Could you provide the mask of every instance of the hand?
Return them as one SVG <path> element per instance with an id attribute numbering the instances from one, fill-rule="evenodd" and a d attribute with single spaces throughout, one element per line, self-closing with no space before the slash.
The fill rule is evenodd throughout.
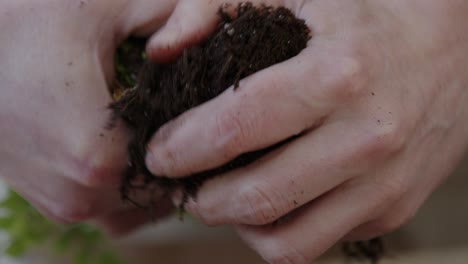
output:
<path id="1" fill-rule="evenodd" d="M 127 164 L 127 130 L 119 123 L 115 129 L 105 129 L 111 115 L 107 108 L 111 100 L 108 88 L 113 79 L 113 57 L 117 44 L 131 34 L 143 35 L 153 33 L 173 10 L 176 1 L 162 0 L 156 4 L 152 1 L 138 0 L 68 1 L 3 1 L 0 5 L 0 30 L 3 36 L 0 45 L 0 81 L 1 85 L 0 108 L 0 174 L 14 189 L 25 197 L 44 214 L 55 221 L 68 223 L 72 222 L 93 221 L 114 233 L 126 232 L 149 219 L 146 212 L 126 207 L 120 198 L 118 189 L 122 172 Z M 155 217 L 166 215 L 172 206 L 169 201 L 162 201 L 155 213 Z"/>
<path id="2" fill-rule="evenodd" d="M 465 44 L 468 40 L 468 3 L 464 1 L 341 1 L 319 0 L 309 1 L 268 1 L 272 5 L 284 4 L 307 22 L 314 35 L 307 48 L 296 57 L 257 73 L 243 80 L 235 92 L 232 87 L 215 99 L 186 113 L 163 127 L 150 142 L 147 165 L 154 174 L 176 178 L 217 167 L 243 153 L 261 149 L 299 134 L 298 138 L 249 166 L 221 175 L 202 186 L 196 199 L 190 199 L 186 206 L 187 210 L 209 225 L 234 224 L 243 238 L 270 263 L 305 263 L 314 259 L 339 240 L 364 240 L 385 234 L 396 229 L 408 221 L 431 193 L 451 172 L 465 152 L 468 141 L 468 50 Z M 211 32 L 216 19 L 216 10 L 223 1 L 188 0 L 180 2 L 167 24 L 151 41 L 148 50 L 152 58 L 161 61 L 177 55 L 181 50 Z"/>

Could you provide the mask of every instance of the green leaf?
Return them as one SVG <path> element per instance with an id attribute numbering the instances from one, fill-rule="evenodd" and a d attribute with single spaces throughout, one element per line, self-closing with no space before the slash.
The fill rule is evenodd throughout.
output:
<path id="1" fill-rule="evenodd" d="M 6 209 L 14 210 L 15 209 L 22 208 L 23 210 L 28 207 L 29 207 L 29 204 L 20 196 L 16 193 L 12 191 L 9 191 L 7 198 L 0 202 L 0 207 L 2 207 Z"/>
<path id="2" fill-rule="evenodd" d="M 72 247 L 72 243 L 75 238 L 76 238 L 76 234 L 73 229 L 70 229 L 63 232 L 63 233 L 59 235 L 58 239 L 54 242 L 53 247 L 54 245 L 54 250 L 59 254 L 63 254 Z"/>
<path id="3" fill-rule="evenodd" d="M 75 259 L 74 264 L 91 264 L 92 262 L 91 263 L 92 258 L 92 254 L 90 254 L 90 252 L 83 251 L 78 254 L 77 254 Z"/>
<path id="4" fill-rule="evenodd" d="M 9 229 L 11 227 L 15 220 L 15 218 L 11 217 L 2 217 L 4 218 L 0 218 L 0 229 Z"/>
<path id="5" fill-rule="evenodd" d="M 9 230 L 10 236 L 11 236 L 15 238 L 18 237 L 22 237 L 25 235 L 27 235 L 27 224 L 26 219 L 22 217 L 18 217 L 7 230 L 8 232 Z"/>
<path id="6" fill-rule="evenodd" d="M 40 221 L 35 223 L 31 223 L 28 227 L 29 237 L 30 242 L 34 244 L 38 244 L 44 242 L 52 236 L 55 232 L 53 232 L 52 227 L 46 223 L 41 223 Z"/>
<path id="7" fill-rule="evenodd" d="M 5 251 L 5 254 L 11 257 L 19 257 L 23 255 L 24 254 L 28 244 L 23 241 L 19 240 L 14 240 L 14 242 L 13 240 Z"/>
<path id="8" fill-rule="evenodd" d="M 99 244 L 96 242 L 98 242 L 102 239 L 103 239 L 101 232 L 87 225 L 82 225 L 81 227 L 82 237 L 85 241 L 86 244 Z"/>
<path id="9" fill-rule="evenodd" d="M 103 252 L 99 257 L 99 264 L 121 264 L 121 261 L 119 257 L 117 256 L 112 252 L 106 251 L 108 252 Z"/>

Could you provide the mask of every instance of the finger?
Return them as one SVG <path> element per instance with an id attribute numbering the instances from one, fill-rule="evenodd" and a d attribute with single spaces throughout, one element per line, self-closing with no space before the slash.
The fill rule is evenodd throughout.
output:
<path id="1" fill-rule="evenodd" d="M 414 166 L 414 162 L 403 166 L 399 162 L 397 166 L 391 166 L 397 164 L 391 164 L 390 169 L 387 169 L 377 175 L 369 175 L 368 177 L 387 179 L 391 179 L 392 183 L 386 185 L 391 187 L 398 198 L 385 213 L 357 227 L 348 233 L 343 239 L 347 241 L 363 241 L 368 240 L 388 234 L 398 229 L 410 221 L 424 202 L 438 185 L 428 178 L 426 172 L 420 175 L 425 175 L 423 183 L 418 177 L 415 178 L 407 177 L 407 175 L 414 175 L 422 173 L 419 166 Z M 430 168 L 429 171 L 437 170 L 437 168 Z M 409 160 L 406 156 L 404 160 Z M 386 172 L 392 172 L 391 174 Z"/>
<path id="2" fill-rule="evenodd" d="M 180 177 L 219 166 L 243 153 L 261 149 L 301 133 L 317 124 L 325 117 L 341 102 L 350 98 L 357 90 L 353 83 L 358 70 L 354 62 L 346 59 L 330 60 L 328 54 L 322 53 L 313 54 L 315 49 L 311 48 L 294 58 L 259 72 L 243 80 L 237 90 L 232 87 L 216 98 L 184 114 L 179 118 L 160 129 L 149 143 L 147 159 L 147 166 L 154 174 L 172 177 Z"/>
<path id="3" fill-rule="evenodd" d="M 219 1 L 211 1 L 207 3 L 203 0 L 181 0 L 163 28 L 150 39 L 147 48 L 147 53 L 150 59 L 160 62 L 165 62 L 177 56 L 184 48 L 201 40 L 214 30 L 216 25 L 217 19 L 216 12 L 219 7 Z"/>
<path id="4" fill-rule="evenodd" d="M 412 218 L 414 214 L 417 210 L 417 208 L 412 208 L 415 206 L 410 206 L 407 204 L 413 204 L 415 199 L 412 199 L 406 195 L 402 195 L 397 202 L 393 205 L 383 214 L 378 216 L 378 217 L 360 225 L 349 232 L 343 239 L 345 241 L 365 241 L 388 234 L 396 230 L 407 222 Z"/>
<path id="5" fill-rule="evenodd" d="M 168 198 L 163 199 L 165 200 L 158 201 L 156 206 L 150 211 L 139 208 L 134 208 L 116 211 L 100 217 L 93 222 L 108 234 L 113 237 L 120 237 L 128 234 L 136 230 L 146 224 L 160 220 L 168 216 L 173 212 L 174 208 L 172 204 Z"/>
<path id="6" fill-rule="evenodd" d="M 215 30 L 218 19 L 217 10 L 224 4 L 229 3 L 232 7 L 243 1 L 237 0 L 226 1 L 220 0 L 209 1 L 205 0 L 182 0 L 177 6 L 174 12 L 160 32 L 153 36 L 150 41 L 147 48 L 147 53 L 151 59 L 161 62 L 167 61 L 175 57 L 185 48 L 191 45 L 199 42 L 209 34 Z M 281 2 L 279 0 L 267 1 L 269 5 L 277 5 Z M 253 3 L 258 4 L 266 2 L 261 0 L 254 0 Z"/>
<path id="7" fill-rule="evenodd" d="M 367 241 L 384 235 L 394 230 L 388 230 L 384 227 L 383 228 L 382 223 L 383 219 L 378 219 L 380 220 L 371 221 L 362 225 L 357 227 L 349 232 L 349 233 L 341 240 L 350 242 L 361 241 Z"/>
<path id="8" fill-rule="evenodd" d="M 243 239 L 269 263 L 309 263 L 340 240 L 344 235 L 357 226 L 385 210 L 386 208 L 382 206 L 387 200 L 386 194 L 382 192 L 380 188 L 373 188 L 374 186 L 350 181 L 315 201 L 293 214 L 273 225 L 266 227 L 240 226 L 237 230 Z"/>
<path id="9" fill-rule="evenodd" d="M 348 241 L 367 240 L 393 232 L 407 223 L 414 217 L 418 210 L 433 192 L 440 184 L 442 179 L 438 175 L 449 175 L 452 167 L 449 164 L 458 160 L 456 159 L 449 161 L 437 158 L 434 162 L 429 162 L 423 158 L 416 159 L 412 156 L 414 152 L 405 151 L 393 162 L 387 162 L 386 167 L 380 169 L 378 174 L 366 176 L 370 179 L 379 179 L 381 185 L 385 185 L 389 189 L 393 190 L 393 192 L 398 198 L 386 212 L 371 220 L 353 229 L 344 239 Z M 428 152 L 427 147 L 429 145 L 418 142 L 413 142 L 413 148 L 416 148 L 418 153 L 423 153 Z M 428 151 L 444 151 L 438 146 Z"/>
<path id="10" fill-rule="evenodd" d="M 197 194 L 196 199 L 190 199 L 185 206 L 187 210 L 210 225 L 229 224 L 238 224 L 261 225 L 268 224 L 325 193 L 351 178 L 365 173 L 380 159 L 386 157 L 387 152 L 381 146 L 382 142 L 379 135 L 372 135 L 365 132 L 370 123 L 352 121 L 337 121 L 325 124 L 316 130 L 292 142 L 253 164 L 247 167 L 238 169 L 215 178 L 204 184 Z"/>
<path id="11" fill-rule="evenodd" d="M 148 36 L 152 34 L 158 30 L 164 23 L 169 17 L 175 8 L 177 1 L 169 0 L 160 0 L 156 3 L 152 0 L 134 0 L 129 6 L 129 10 L 125 10 L 129 14 L 127 17 L 128 22 L 126 23 L 129 28 L 126 32 L 132 32 L 132 35 L 143 36 Z"/>

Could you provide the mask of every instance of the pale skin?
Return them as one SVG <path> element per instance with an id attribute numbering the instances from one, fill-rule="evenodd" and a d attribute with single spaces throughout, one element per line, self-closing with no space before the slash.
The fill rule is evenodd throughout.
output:
<path id="1" fill-rule="evenodd" d="M 311 1 L 262 1 L 272 5 L 284 5 L 305 21 L 314 34 L 306 49 L 296 57 L 255 74 L 242 81 L 235 92 L 232 87 L 215 99 L 186 113 L 160 130 L 150 142 L 147 164 L 154 174 L 177 178 L 219 166 L 243 153 L 270 146 L 294 135 L 301 134 L 297 139 L 249 166 L 221 175 L 202 186 L 196 199 L 189 199 L 186 209 L 208 225 L 233 225 L 246 242 L 269 263 L 309 263 L 339 240 L 363 240 L 389 233 L 409 221 L 430 194 L 453 170 L 467 149 L 468 137 L 468 26 L 468 1 L 413 0 L 407 1 L 362 0 L 356 1 L 315 0 Z M 185 47 L 196 42 L 211 31 L 216 20 L 216 10 L 221 3 L 234 1 L 185 0 L 180 2 L 164 28 L 153 37 L 148 47 L 149 56 L 158 61 L 170 60 Z M 173 198 L 180 202 L 180 193 Z"/>
<path id="2" fill-rule="evenodd" d="M 113 78 L 113 54 L 118 43 L 131 34 L 147 35 L 158 29 L 172 12 L 175 2 L 162 0 L 155 6 L 154 1 L 140 0 L 101 0 L 65 1 L 61 0 L 21 1 L 12 0 L 0 2 L 0 30 L 2 37 L 0 44 L 0 82 L 1 86 L 0 109 L 0 177 L 26 198 L 46 216 L 58 222 L 69 223 L 87 221 L 97 224 L 113 234 L 127 232 L 148 220 L 148 214 L 123 203 L 118 190 L 121 174 L 127 163 L 126 149 L 127 131 L 120 123 L 113 130 L 105 129 L 111 115 L 106 107 L 112 101 L 108 88 Z M 171 206 L 170 201 L 161 201 L 154 213 L 155 218 L 169 214 Z"/>
<path id="3" fill-rule="evenodd" d="M 181 177 L 218 166 L 245 152 L 265 147 L 304 131 L 301 137 L 252 165 L 229 173 L 209 182 L 200 190 L 197 199 L 188 201 L 187 209 L 209 225 L 233 225 L 248 244 L 270 263 L 308 263 L 339 240 L 367 239 L 395 230 L 410 219 L 428 196 L 451 172 L 465 152 L 468 139 L 468 76 L 467 21 L 468 5 L 467 1 L 407 0 L 314 1 L 272 0 L 267 4 L 287 6 L 307 23 L 314 33 L 309 45 L 299 56 L 260 72 L 242 81 L 237 91 L 229 90 L 217 98 L 189 112 L 163 128 L 149 144 L 148 165 L 153 172 L 171 177 Z M 118 42 L 131 34 L 147 35 L 157 30 L 172 12 L 176 1 L 124 0 L 77 1 L 73 0 L 15 1 L 0 2 L 0 84 L 0 176 L 48 217 L 59 222 L 94 222 L 114 234 L 126 232 L 147 221 L 146 213 L 122 204 L 118 192 L 119 179 L 126 162 L 127 133 L 121 124 L 112 130 L 104 129 L 110 115 L 106 108 L 111 99 L 108 89 L 112 75 L 112 55 Z M 150 57 L 159 62 L 174 58 L 182 48 L 198 41 L 213 29 L 217 7 L 227 0 L 182 0 L 163 30 L 154 36 L 148 47 Z M 165 216 L 170 210 L 169 202 L 161 201 L 155 216 Z M 278 219 L 276 226 L 268 225 Z"/>

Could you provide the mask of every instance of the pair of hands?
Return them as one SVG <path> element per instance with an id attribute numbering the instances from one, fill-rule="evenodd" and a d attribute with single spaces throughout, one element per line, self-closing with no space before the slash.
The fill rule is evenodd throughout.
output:
<path id="1" fill-rule="evenodd" d="M 188 201 L 187 210 L 209 225 L 233 225 L 248 244 L 271 263 L 308 263 L 340 239 L 357 240 L 371 238 L 394 230 L 409 220 L 434 189 L 449 175 L 465 152 L 468 141 L 468 75 L 468 50 L 464 44 L 468 38 L 467 19 L 468 4 L 463 1 L 390 1 L 269 0 L 268 5 L 284 5 L 306 21 L 314 34 L 308 48 L 296 57 L 246 78 L 235 92 L 231 88 L 217 98 L 184 114 L 161 129 L 150 142 L 147 163 L 152 173 L 177 178 L 218 166 L 243 153 L 271 145 L 302 132 L 302 136 L 251 165 L 228 173 L 206 183 L 201 189 L 196 200 Z M 185 47 L 197 42 L 214 29 L 217 8 L 226 1 L 191 0 L 171 1 L 108 1 L 58 1 L 1 9 L 2 31 L 8 38 L 2 40 L 0 48 L 0 79 L 3 87 L 0 99 L 0 135 L 3 139 L 0 151 L 0 175 L 49 217 L 64 221 L 82 221 L 92 219 L 113 232 L 121 232 L 145 222 L 144 214 L 121 205 L 116 189 L 126 158 L 126 130 L 122 127 L 108 131 L 103 128 L 109 116 L 106 107 L 111 100 L 107 88 L 112 76 L 112 56 L 116 43 L 132 33 L 151 34 L 170 16 L 166 24 L 151 40 L 148 46 L 148 55 L 154 60 L 163 61 L 173 58 Z M 170 211 L 169 201 L 161 201 L 158 213 L 162 216 Z M 180 194 L 172 198 L 178 203 Z"/>

